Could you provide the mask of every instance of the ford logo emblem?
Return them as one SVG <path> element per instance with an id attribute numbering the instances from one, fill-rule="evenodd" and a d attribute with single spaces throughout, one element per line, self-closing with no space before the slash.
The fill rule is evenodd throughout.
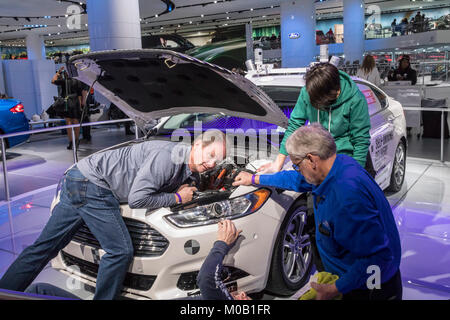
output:
<path id="1" fill-rule="evenodd" d="M 298 33 L 289 33 L 289 35 L 288 35 L 290 39 L 296 39 L 300 38 L 300 34 Z"/>

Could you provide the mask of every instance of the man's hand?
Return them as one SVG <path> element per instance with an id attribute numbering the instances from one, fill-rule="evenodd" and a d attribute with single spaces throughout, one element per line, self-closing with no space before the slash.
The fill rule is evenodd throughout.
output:
<path id="1" fill-rule="evenodd" d="M 239 236 L 239 234 L 243 231 L 241 230 L 236 230 L 236 228 L 234 224 L 231 220 L 223 220 L 218 223 L 218 230 L 217 239 L 218 241 L 222 241 L 224 242 L 229 246 L 234 243 L 234 242 Z"/>
<path id="2" fill-rule="evenodd" d="M 180 188 L 177 192 L 180 196 L 183 204 L 192 200 L 193 196 L 193 193 L 198 190 L 197 189 L 196 187 L 189 187 L 188 185 L 184 185 L 180 187 Z"/>
<path id="3" fill-rule="evenodd" d="M 231 184 L 234 186 L 238 186 L 243 185 L 247 186 L 252 184 L 252 174 L 247 172 L 240 172 L 236 177 L 234 182 Z"/>
<path id="4" fill-rule="evenodd" d="M 317 300 L 330 300 L 340 294 L 335 284 L 320 284 L 313 282 L 311 282 L 311 287 L 317 291 L 316 301 Z"/>
<path id="5" fill-rule="evenodd" d="M 179 193 L 183 188 L 188 187 L 189 187 L 189 184 L 185 184 L 181 185 L 179 189 L 178 188 L 177 193 Z"/>

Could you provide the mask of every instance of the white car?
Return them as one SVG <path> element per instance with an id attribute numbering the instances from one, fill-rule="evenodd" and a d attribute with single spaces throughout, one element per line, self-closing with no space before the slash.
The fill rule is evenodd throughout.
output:
<path id="1" fill-rule="evenodd" d="M 116 148 L 150 139 L 167 139 L 174 135 L 184 138 L 191 135 L 196 120 L 203 120 L 203 128 L 234 129 L 250 128 L 246 131 L 234 131 L 235 153 L 214 171 L 203 174 L 198 193 L 190 203 L 152 210 L 130 209 L 126 203 L 121 205 L 122 215 L 133 240 L 135 256 L 124 281 L 123 296 L 136 299 L 173 299 L 198 294 L 196 276 L 204 260 L 216 239 L 217 223 L 222 216 L 232 218 L 238 229 L 243 229 L 242 235 L 224 260 L 223 282 L 251 293 L 266 289 L 276 295 L 290 295 L 302 287 L 308 279 L 312 266 L 312 249 L 307 230 L 314 225 L 312 216 L 307 214 L 306 194 L 270 188 L 246 186 L 232 187 L 233 177 L 242 170 L 252 171 L 278 154 L 278 146 L 289 120 L 283 112 L 294 107 L 302 83 L 300 74 L 295 69 L 291 75 L 275 74 L 269 77 L 253 74 L 248 79 L 224 69 L 179 53 L 162 50 L 118 50 L 89 54 L 73 57 L 67 67 L 72 76 L 90 85 L 95 81 L 94 88 L 114 103 L 142 127 L 153 119 L 167 116 L 144 138 L 112 147 Z M 373 126 L 371 152 L 378 182 L 385 188 L 393 178 L 396 190 L 403 182 L 406 144 L 404 115 L 400 105 L 362 80 L 360 85 L 370 102 Z M 83 226 L 52 262 L 53 267 L 91 287 L 95 287 L 99 259 L 105 253 L 87 227 Z M 218 181 L 218 171 L 225 171 L 224 180 Z M 284 86 L 284 79 L 291 79 L 292 85 Z M 267 138 L 263 134 L 264 130 L 274 133 Z M 51 208 L 59 201 L 57 193 Z M 390 171 L 402 173 L 401 177 Z M 266 153 L 268 145 L 272 152 Z"/>

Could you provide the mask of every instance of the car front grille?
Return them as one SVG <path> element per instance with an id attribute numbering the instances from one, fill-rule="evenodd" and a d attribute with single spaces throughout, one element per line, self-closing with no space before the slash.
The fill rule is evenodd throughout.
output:
<path id="1" fill-rule="evenodd" d="M 92 277 L 97 278 L 98 271 L 99 265 L 76 257 L 75 257 L 61 250 L 62 259 L 67 266 L 75 266 L 79 268 L 80 272 L 84 274 Z M 126 273 L 125 280 L 124 278 L 123 286 L 128 288 L 137 290 L 146 291 L 150 290 L 157 276 L 143 275 L 131 273 Z"/>
<path id="2" fill-rule="evenodd" d="M 151 257 L 160 256 L 165 252 L 170 242 L 156 230 L 152 228 L 146 223 L 136 220 L 127 218 L 123 218 L 131 237 L 134 250 L 134 256 L 139 257 Z M 88 228 L 86 224 L 83 224 L 74 236 L 72 240 L 79 243 L 99 249 L 101 247 L 98 241 Z"/>

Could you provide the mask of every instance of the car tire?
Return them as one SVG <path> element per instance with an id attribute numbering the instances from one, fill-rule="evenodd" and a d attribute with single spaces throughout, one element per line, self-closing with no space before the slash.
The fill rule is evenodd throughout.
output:
<path id="1" fill-rule="evenodd" d="M 307 225 L 308 211 L 306 201 L 303 199 L 296 202 L 292 208 L 288 211 L 279 231 L 274 248 L 266 290 L 275 295 L 282 296 L 288 296 L 293 294 L 305 285 L 309 279 L 310 274 L 313 263 L 311 242 L 307 230 Z"/>
<path id="2" fill-rule="evenodd" d="M 396 192 L 400 191 L 404 181 L 406 166 L 406 150 L 404 142 L 400 141 L 397 147 L 395 152 L 389 187 L 388 186 L 387 191 L 392 192 Z"/>

